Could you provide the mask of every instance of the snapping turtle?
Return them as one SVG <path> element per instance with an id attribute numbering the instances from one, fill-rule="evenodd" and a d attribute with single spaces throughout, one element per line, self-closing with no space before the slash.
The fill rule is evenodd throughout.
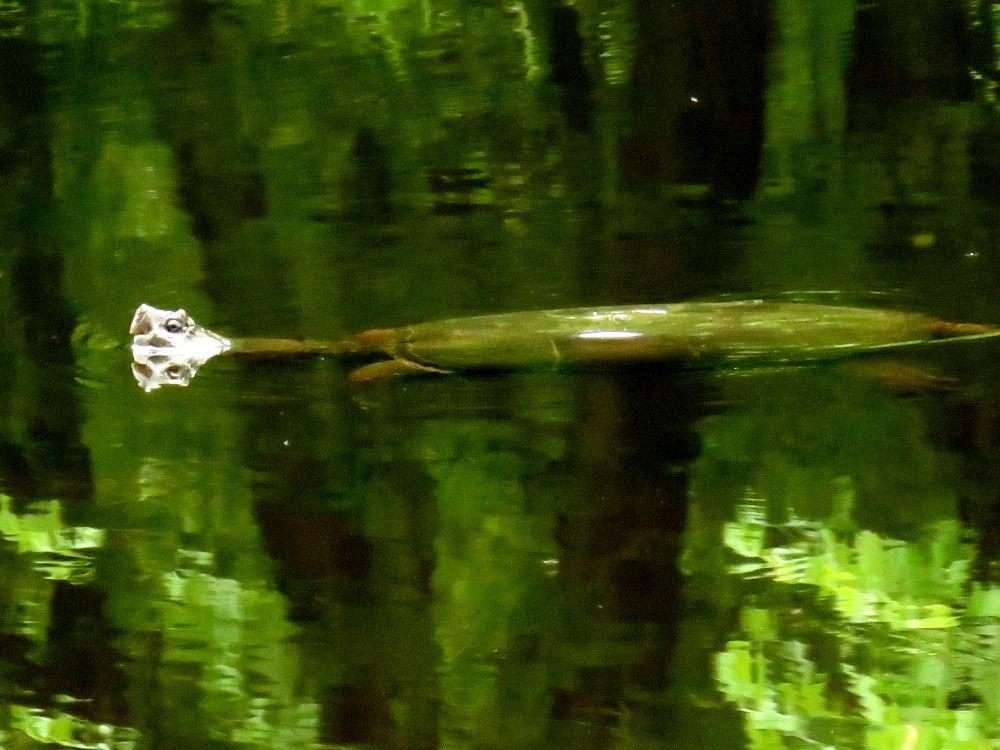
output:
<path id="1" fill-rule="evenodd" d="M 829 360 L 907 347 L 945 339 L 999 336 L 1000 327 L 942 321 L 920 313 L 800 302 L 753 300 L 530 311 L 440 320 L 387 329 L 373 329 L 335 342 L 269 338 L 225 338 L 199 325 L 183 310 L 161 310 L 145 304 L 139 306 L 131 323 L 133 371 L 140 386 L 148 392 L 166 384 L 187 385 L 200 366 L 213 356 L 224 353 L 260 356 L 326 354 L 343 357 L 378 359 L 353 371 L 354 381 L 369 381 L 396 374 L 489 370 L 550 369 L 571 366 L 611 366 L 635 363 L 672 362 L 684 367 L 699 368 L 745 364 L 782 364 Z"/>

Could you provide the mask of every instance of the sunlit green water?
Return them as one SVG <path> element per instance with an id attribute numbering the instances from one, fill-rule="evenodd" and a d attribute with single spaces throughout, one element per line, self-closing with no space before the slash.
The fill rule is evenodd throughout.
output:
<path id="1" fill-rule="evenodd" d="M 183 307 L 221 333 L 323 337 L 431 318 L 525 308 L 668 301 L 730 292 L 835 289 L 960 320 L 1000 322 L 994 95 L 990 89 L 995 17 L 965 4 L 867 6 L 721 2 L 710 14 L 687 2 L 482 5 L 474 2 L 94 3 L 11 5 L 0 16 L 0 349 L 0 743 L 3 747 L 526 748 L 994 748 L 1000 740 L 1000 589 L 997 582 L 1000 416 L 996 344 L 938 347 L 874 382 L 838 368 L 690 374 L 644 370 L 398 380 L 356 389 L 335 361 L 210 362 L 189 388 L 142 393 L 129 373 L 126 328 L 137 303 Z"/>

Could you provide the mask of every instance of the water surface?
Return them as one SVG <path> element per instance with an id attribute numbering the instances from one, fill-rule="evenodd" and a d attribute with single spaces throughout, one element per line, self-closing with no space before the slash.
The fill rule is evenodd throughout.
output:
<path id="1" fill-rule="evenodd" d="M 11 747 L 522 748 L 993 748 L 1000 739 L 1000 590 L 997 583 L 1000 414 L 995 343 L 966 344 L 920 352 L 876 380 L 834 367 L 687 374 L 659 369 L 404 379 L 357 389 L 334 360 L 212 361 L 188 388 L 142 393 L 129 373 L 126 328 L 137 303 L 181 307 L 224 334 L 335 337 L 369 327 L 526 308 L 663 302 L 731 293 L 821 290 L 962 320 L 1000 322 L 993 101 L 974 74 L 992 60 L 992 21 L 962 8 L 775 4 L 719 5 L 636 3 L 106 3 L 10 9 L 0 40 L 0 247 L 0 348 L 0 744 Z"/>

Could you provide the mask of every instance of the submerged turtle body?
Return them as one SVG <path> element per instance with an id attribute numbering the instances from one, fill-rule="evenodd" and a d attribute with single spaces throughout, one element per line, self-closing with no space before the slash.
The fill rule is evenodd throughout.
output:
<path id="1" fill-rule="evenodd" d="M 411 325 L 387 332 L 387 354 L 445 370 L 490 369 L 515 369 L 583 364 L 674 361 L 687 366 L 713 366 L 750 361 L 780 363 L 827 359 L 920 342 L 934 337 L 938 322 L 929 316 L 904 312 L 812 304 L 745 301 L 720 303 L 684 303 L 656 306 L 582 308 L 513 313 L 454 319 Z"/>

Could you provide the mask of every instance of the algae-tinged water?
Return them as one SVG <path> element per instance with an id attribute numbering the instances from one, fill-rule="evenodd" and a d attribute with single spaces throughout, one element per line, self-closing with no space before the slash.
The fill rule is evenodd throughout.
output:
<path id="1" fill-rule="evenodd" d="M 0 14 L 0 746 L 227 748 L 994 748 L 1000 740 L 999 425 L 998 346 L 984 341 L 919 353 L 873 380 L 827 367 L 689 374 L 652 369 L 411 379 L 355 388 L 335 361 L 210 362 L 188 388 L 142 393 L 129 373 L 126 328 L 137 303 L 181 307 L 223 334 L 331 337 L 371 327 L 506 310 L 718 298 L 719 294 L 820 290 L 958 320 L 1000 322 L 994 41 L 1000 28 L 986 4 L 702 3 L 283 2 L 8 3 Z"/>

